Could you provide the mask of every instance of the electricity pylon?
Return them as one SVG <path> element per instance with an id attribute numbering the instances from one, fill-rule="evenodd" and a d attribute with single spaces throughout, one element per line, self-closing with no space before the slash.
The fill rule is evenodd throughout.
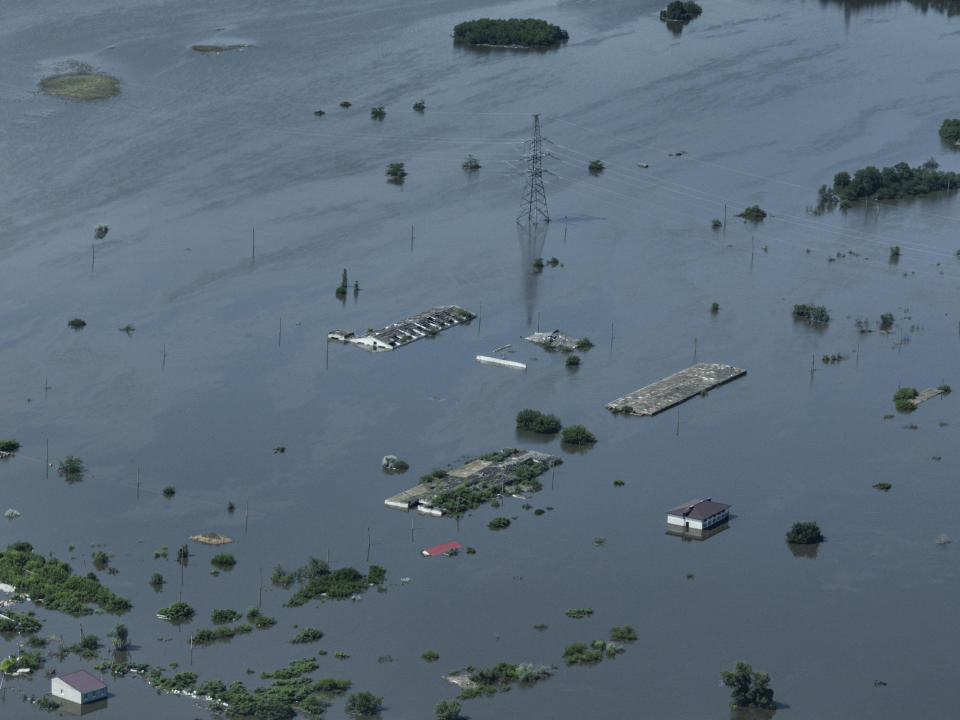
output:
<path id="1" fill-rule="evenodd" d="M 542 141 L 540 130 L 539 114 L 534 114 L 533 138 L 527 142 L 529 150 L 526 154 L 527 164 L 527 178 L 521 208 L 517 218 L 517 225 L 536 225 L 541 221 L 550 222 L 542 175 L 542 162 L 543 156 Z"/>

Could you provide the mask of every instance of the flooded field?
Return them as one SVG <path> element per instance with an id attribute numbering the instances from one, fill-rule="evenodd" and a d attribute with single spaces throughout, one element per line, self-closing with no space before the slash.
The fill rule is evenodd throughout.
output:
<path id="1" fill-rule="evenodd" d="M 313 677 L 343 677 L 383 698 L 384 720 L 432 717 L 436 701 L 457 697 L 448 671 L 509 661 L 558 666 L 550 680 L 462 703 L 471 720 L 516 717 L 729 718 L 729 694 L 718 675 L 742 659 L 771 674 L 781 713 L 796 719 L 901 718 L 939 713 L 955 704 L 957 546 L 935 540 L 960 537 L 957 394 L 932 398 L 908 416 L 894 411 L 897 387 L 960 386 L 960 210 L 955 191 L 814 214 L 818 188 L 839 172 L 936 158 L 942 170 L 960 170 L 960 156 L 937 135 L 942 119 L 959 115 L 952 58 L 960 28 L 949 4 L 794 2 L 711 4 L 677 35 L 657 19 L 663 4 L 616 2 L 211 2 L 8 2 L 0 35 L 0 153 L 5 171 L 0 182 L 0 439 L 17 438 L 22 449 L 0 463 L 0 511 L 18 509 L 20 517 L 0 519 L 0 548 L 21 539 L 88 574 L 95 549 L 112 554 L 103 584 L 134 603 L 127 614 L 76 617 L 36 608 L 44 630 L 67 645 L 125 623 L 134 661 L 256 688 L 262 673 L 312 655 L 320 665 Z M 382 503 L 426 474 L 508 446 L 562 456 L 536 495 L 478 508 L 458 520 L 397 512 Z M 292 592 L 269 583 L 275 565 L 296 569 L 311 556 L 365 572 L 372 563 L 387 569 L 386 591 L 286 608 Z M 699 362 L 733 364 L 747 375 L 651 418 L 615 416 L 603 404 Z M 541 17 L 569 31 L 566 45 L 543 53 L 455 47 L 449 35 L 455 23 L 485 17 Z M 378 328 L 440 305 L 458 305 L 479 317 L 391 352 L 367 353 L 326 339 L 329 330 Z M 112 695 L 96 717 L 187 720 L 211 714 L 191 698 L 159 694 L 140 679 L 106 677 Z M 552 222 L 529 232 L 515 224 L 524 190 L 525 148 L 537 112 L 545 138 L 544 183 Z M 732 504 L 730 528 L 700 543 L 666 535 L 665 512 L 694 496 Z M 277 625 L 191 652 L 189 640 L 215 609 L 259 606 Z M 640 636 L 623 654 L 592 667 L 565 666 L 563 648 L 626 623 Z M 514 417 L 528 407 L 593 431 L 599 442 L 579 449 L 515 429 Z M 42 94 L 42 79 L 82 71 L 118 78 L 119 95 L 78 102 Z M 6 681 L 0 711 L 4 719 L 43 717 L 21 698 L 50 690 L 43 673 Z M 594 342 L 577 367 L 521 338 L 554 329 Z M 815 552 L 795 557 L 783 537 L 793 522 L 816 520 L 827 539 Z M 181 599 L 197 609 L 193 622 L 176 627 L 155 617 L 157 610 Z M 832 320 L 815 326 L 791 318 L 794 303 L 824 305 Z M 477 553 L 424 559 L 419 550 L 450 539 Z M 93 671 L 96 660 L 56 659 L 52 640 L 45 669 Z M 55 471 L 65 456 L 82 457 L 88 473 L 68 484 Z M 524 372 L 474 362 L 509 343 L 499 354 L 528 365 Z M 215 548 L 186 540 L 203 531 L 235 540 Z M 289 643 L 304 626 L 325 632 L 318 644 Z M 387 453 L 410 463 L 404 475 L 380 470 Z M 755 203 L 769 214 L 756 225 L 734 216 Z M 231 552 L 237 565 L 214 575 L 210 559 Z M 17 652 L 17 635 L 1 634 L 0 658 Z M 404 183 L 387 183 L 386 167 L 403 162 Z M 182 569 L 175 550 L 188 541 L 193 556 Z M 512 519 L 505 531 L 487 529 L 496 515 Z M 474 173 L 461 168 L 470 153 L 482 164 Z M 595 610 L 587 619 L 566 617 L 575 607 Z M 334 294 L 346 267 L 349 291 Z M 325 714 L 343 717 L 342 697 Z"/>

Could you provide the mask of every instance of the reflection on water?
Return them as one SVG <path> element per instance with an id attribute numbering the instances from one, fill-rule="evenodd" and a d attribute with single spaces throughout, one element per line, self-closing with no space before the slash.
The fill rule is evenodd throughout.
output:
<path id="1" fill-rule="evenodd" d="M 841 5 L 845 8 L 845 17 L 849 20 L 849 14 L 873 7 L 899 4 L 902 0 L 819 0 L 824 7 L 832 4 Z M 960 0 L 936 0 L 932 1 L 922 0 L 905 0 L 910 4 L 925 13 L 930 10 L 945 14 L 950 17 L 960 14 Z"/>
<path id="2" fill-rule="evenodd" d="M 799 557 L 811 559 L 817 559 L 820 543 L 810 544 L 804 544 L 786 543 L 791 552 L 795 557 Z"/>
<path id="3" fill-rule="evenodd" d="M 539 273 L 534 270 L 534 260 L 542 258 L 549 226 L 546 222 L 527 225 L 517 225 L 517 233 L 521 258 L 521 276 L 523 280 L 523 296 L 526 315 L 526 326 L 530 327 L 533 322 L 533 313 L 536 302 Z"/>

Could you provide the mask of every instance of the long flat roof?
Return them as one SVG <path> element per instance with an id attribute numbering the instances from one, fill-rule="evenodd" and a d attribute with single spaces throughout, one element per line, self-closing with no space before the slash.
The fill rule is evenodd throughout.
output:
<path id="1" fill-rule="evenodd" d="M 107 685 L 85 670 L 79 670 L 60 677 L 62 681 L 84 694 L 93 691 L 106 688 Z"/>
<path id="2" fill-rule="evenodd" d="M 696 498 L 667 511 L 667 515 L 672 515 L 690 518 L 696 520 L 704 520 L 723 511 L 728 509 L 731 505 L 712 501 L 710 498 Z"/>

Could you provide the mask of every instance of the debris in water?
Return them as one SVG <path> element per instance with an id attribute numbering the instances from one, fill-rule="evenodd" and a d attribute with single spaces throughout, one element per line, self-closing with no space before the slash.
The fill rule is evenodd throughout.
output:
<path id="1" fill-rule="evenodd" d="M 5 518 L 12 519 L 19 517 L 22 514 L 18 510 L 11 508 L 4 513 Z"/>

